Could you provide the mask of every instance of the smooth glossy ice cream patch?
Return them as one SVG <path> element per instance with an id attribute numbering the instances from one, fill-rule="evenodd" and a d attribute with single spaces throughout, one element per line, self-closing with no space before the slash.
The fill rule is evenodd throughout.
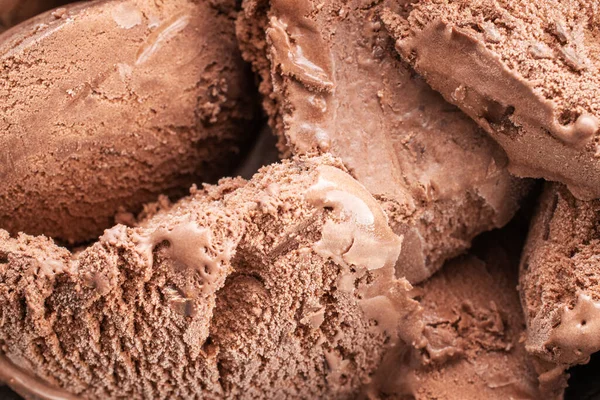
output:
<path id="1" fill-rule="evenodd" d="M 306 196 L 307 200 L 314 205 L 326 208 L 332 208 L 335 218 L 327 221 L 323 228 L 321 240 L 315 244 L 315 251 L 325 257 L 330 257 L 339 264 L 344 265 L 352 264 L 368 270 L 373 270 L 394 265 L 400 253 L 402 239 L 393 232 L 388 224 L 387 217 L 377 202 L 367 190 L 357 181 L 348 174 L 334 167 L 328 166 L 322 166 L 318 168 L 319 174 L 316 184 L 311 187 Z"/>

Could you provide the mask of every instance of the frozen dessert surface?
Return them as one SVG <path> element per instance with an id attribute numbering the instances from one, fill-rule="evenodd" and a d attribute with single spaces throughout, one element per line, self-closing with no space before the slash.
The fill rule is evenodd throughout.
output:
<path id="1" fill-rule="evenodd" d="M 414 283 L 427 278 L 440 267 L 445 259 L 459 254 L 469 247 L 471 239 L 480 232 L 505 224 L 513 214 L 527 185 L 507 174 L 505 153 L 465 115 L 428 87 L 425 82 L 398 59 L 391 39 L 383 28 L 378 16 L 383 4 L 366 4 L 358 1 L 330 1 L 318 6 L 309 1 L 265 0 L 246 0 L 237 22 L 237 30 L 243 57 L 251 62 L 260 79 L 260 89 L 271 126 L 280 138 L 280 148 L 284 154 L 308 154 L 330 152 L 341 159 L 352 175 L 382 202 L 395 232 L 405 237 L 399 274 Z"/>
<path id="2" fill-rule="evenodd" d="M 554 378 L 553 387 L 539 385 L 537 369 L 527 352 L 523 340 L 525 325 L 518 294 L 516 290 L 520 243 L 513 231 L 496 231 L 477 242 L 471 253 L 447 262 L 443 269 L 414 289 L 415 297 L 420 302 L 427 344 L 422 350 L 409 352 L 401 355 L 394 364 L 383 365 L 378 373 L 377 389 L 370 392 L 376 398 L 413 398 L 419 400 L 441 400 L 485 398 L 490 399 L 537 399 L 542 398 L 559 399 L 564 388 L 565 377 L 560 374 Z"/>
<path id="3" fill-rule="evenodd" d="M 87 398 L 132 397 L 169 398 L 178 397 L 299 398 L 350 398 L 367 383 L 390 345 L 396 348 L 416 346 L 422 337 L 418 303 L 410 297 L 410 283 L 394 274 L 403 239 L 390 229 L 384 211 L 366 189 L 343 170 L 337 160 L 327 156 L 316 158 L 297 158 L 265 168 L 251 180 L 225 179 L 220 185 L 192 191 L 192 195 L 131 229 L 120 225 L 106 231 L 97 243 L 74 255 L 45 238 L 22 235 L 12 239 L 4 231 L 0 240 L 0 302 L 3 375 L 23 373 L 54 389 Z M 28 386 L 7 382 L 23 394 L 33 394 Z"/>
<path id="4" fill-rule="evenodd" d="M 146 0 L 83 2 L 66 6 L 59 14 L 50 11 L 0 35 L 0 107 L 5 110 L 0 121 L 0 181 L 0 226 L 12 233 L 44 234 L 65 242 L 81 242 L 96 237 L 113 224 L 113 218 L 120 207 L 136 213 L 143 203 L 155 200 L 158 194 L 181 197 L 193 182 L 214 181 L 227 174 L 235 164 L 241 146 L 250 138 L 254 106 L 251 101 L 251 79 L 238 51 L 234 32 L 233 1 L 199 2 L 180 0 L 158 3 Z"/>
<path id="5" fill-rule="evenodd" d="M 598 268 L 598 257 L 600 246 L 600 204 L 598 200 L 587 202 L 578 200 L 562 185 L 548 183 L 540 201 L 539 209 L 533 221 L 521 264 L 520 286 L 522 299 L 528 324 L 527 346 L 530 351 L 541 358 L 566 365 L 587 362 L 591 354 L 600 350 L 600 272 Z"/>
<path id="6" fill-rule="evenodd" d="M 402 56 L 437 90 L 450 102 L 457 105 L 494 137 L 506 151 L 510 160 L 509 170 L 519 176 L 540 177 L 565 183 L 578 198 L 590 199 L 600 197 L 600 103 L 598 99 L 598 46 L 596 35 L 599 11 L 597 2 L 588 0 L 546 0 L 533 3 L 527 0 L 513 2 L 450 0 L 420 1 L 398 10 L 388 9 L 381 15 L 386 27 L 397 40 L 396 46 Z"/>
<path id="7" fill-rule="evenodd" d="M 563 399 L 570 366 L 586 363 L 600 348 L 600 103 L 595 100 L 598 89 L 600 3 L 590 0 L 392 0 L 370 1 L 357 0 L 104 0 L 80 2 L 41 12 L 68 1 L 0 0 L 0 229 L 0 399 L 4 383 L 27 400 L 88 399 L 368 399 L 372 400 Z M 530 176 L 556 181 L 536 186 Z"/>

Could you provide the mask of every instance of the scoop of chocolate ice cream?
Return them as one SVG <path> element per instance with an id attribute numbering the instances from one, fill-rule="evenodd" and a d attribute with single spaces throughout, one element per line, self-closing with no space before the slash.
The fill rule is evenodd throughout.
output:
<path id="1" fill-rule="evenodd" d="M 63 241 L 78 242 L 96 237 L 112 224 L 118 208 L 137 213 L 143 203 L 155 200 L 160 193 L 179 197 L 194 182 L 215 181 L 230 171 L 242 146 L 250 136 L 253 113 L 251 82 L 237 48 L 234 31 L 233 1 L 198 2 L 179 0 L 158 3 L 150 0 L 81 2 L 35 18 L 4 33 L 0 38 L 0 109 L 4 110 L 0 119 L 0 181 L 0 226 L 12 233 L 44 234 Z"/>
<path id="2" fill-rule="evenodd" d="M 48 238 L 23 235 L 11 239 L 5 231 L 0 239 L 0 336 L 1 344 L 0 377 L 19 392 L 33 397 L 96 398 L 353 398 L 368 381 L 389 348 L 417 347 L 422 340 L 418 303 L 411 298 L 409 282 L 395 276 L 394 267 L 401 252 L 402 238 L 392 231 L 382 208 L 366 189 L 343 170 L 334 158 L 326 156 L 315 158 L 297 158 L 264 168 L 250 181 L 226 179 L 218 186 L 193 191 L 190 197 L 160 212 L 133 229 L 120 225 L 106 231 L 98 242 L 75 255 L 53 244 Z"/>
<path id="3" fill-rule="evenodd" d="M 397 41 L 396 46 L 403 58 L 425 77 L 428 83 L 479 123 L 506 151 L 510 160 L 509 170 L 518 176 L 539 177 L 564 183 L 580 199 L 600 198 L 600 121 L 598 45 L 596 34 L 600 23 L 597 2 L 593 0 L 556 0 L 499 2 L 491 0 L 425 0 L 415 2 L 409 7 L 394 6 L 383 13 L 383 22 Z"/>
<path id="4" fill-rule="evenodd" d="M 385 2 L 333 1 L 316 4 L 308 0 L 246 0 L 237 22 L 237 31 L 244 58 L 252 63 L 261 80 L 260 88 L 271 125 L 280 138 L 280 148 L 284 154 L 308 154 L 328 151 L 341 158 L 351 174 L 382 202 L 395 232 L 405 237 L 398 273 L 414 283 L 425 279 L 440 267 L 445 259 L 459 254 L 469 247 L 472 238 L 482 231 L 504 225 L 513 214 L 526 185 L 508 174 L 505 154 L 469 118 L 433 91 L 396 56 L 393 42 L 383 28 L 378 16 Z"/>
<path id="5" fill-rule="evenodd" d="M 374 398 L 413 398 L 418 400 L 489 399 L 560 399 L 566 385 L 566 377 L 559 368 L 552 377 L 543 374 L 538 380 L 538 373 L 548 373 L 551 365 L 541 365 L 526 352 L 524 340 L 525 324 L 517 290 L 519 257 L 522 243 L 519 230 L 523 228 L 511 223 L 510 228 L 493 232 L 478 239 L 469 254 L 447 262 L 442 269 L 429 279 L 415 287 L 414 294 L 422 308 L 423 330 L 427 345 L 418 350 L 404 348 L 405 352 L 390 358 L 379 369 L 372 384 L 367 391 Z"/>
<path id="6" fill-rule="evenodd" d="M 598 268 L 600 249 L 600 201 L 596 200 L 587 202 L 576 199 L 565 186 L 557 184 L 547 184 L 531 227 L 527 245 L 522 258 L 520 283 L 522 300 L 528 325 L 527 349 L 542 359 L 562 364 L 564 368 L 577 363 L 587 363 L 591 354 L 600 350 L 600 272 Z"/>

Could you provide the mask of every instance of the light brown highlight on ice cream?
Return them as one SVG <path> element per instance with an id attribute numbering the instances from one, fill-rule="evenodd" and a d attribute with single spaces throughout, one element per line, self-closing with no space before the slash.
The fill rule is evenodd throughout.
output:
<path id="1" fill-rule="evenodd" d="M 318 168 L 318 182 L 308 190 L 306 197 L 309 202 L 321 207 L 331 207 L 339 222 L 330 219 L 324 225 L 321 240 L 315 244 L 315 251 L 325 257 L 332 257 L 338 264 L 347 266 L 352 265 L 371 270 L 394 266 L 400 253 L 402 243 L 402 239 L 393 232 L 381 207 L 367 190 L 351 176 L 336 168 L 325 166 Z"/>
<path id="2" fill-rule="evenodd" d="M 577 301 L 572 309 L 565 306 L 560 317 L 560 325 L 553 330 L 548 341 L 548 346 L 557 346 L 561 354 L 563 360 L 572 362 L 584 360 L 592 354 L 600 350 L 600 302 L 592 300 L 591 296 L 581 293 L 577 297 Z"/>

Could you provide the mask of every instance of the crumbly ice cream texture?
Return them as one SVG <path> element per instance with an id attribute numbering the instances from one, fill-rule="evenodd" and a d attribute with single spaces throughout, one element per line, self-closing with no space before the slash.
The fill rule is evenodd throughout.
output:
<path id="1" fill-rule="evenodd" d="M 444 268 L 428 280 L 415 288 L 416 295 L 423 309 L 424 334 L 429 344 L 417 354 L 402 354 L 395 363 L 383 364 L 380 368 L 381 392 L 371 391 L 374 398 L 409 398 L 419 400 L 484 399 L 521 399 L 560 398 L 564 385 L 564 376 L 558 377 L 562 384 L 557 388 L 539 387 L 536 369 L 523 344 L 524 320 L 518 294 L 516 290 L 520 245 L 519 241 L 511 240 L 502 243 L 503 236 L 510 234 L 503 230 L 477 242 L 470 254 L 455 259 L 445 264 Z"/>
<path id="2" fill-rule="evenodd" d="M 404 235 L 400 276 L 405 276 L 412 283 L 425 279 L 442 266 L 444 260 L 459 254 L 469 247 L 471 239 L 480 232 L 505 224 L 513 214 L 527 185 L 509 175 L 506 168 L 507 160 L 503 151 L 464 114 L 446 102 L 397 58 L 392 41 L 381 25 L 378 15 L 385 2 L 377 3 L 331 1 L 317 5 L 307 0 L 296 2 L 285 0 L 245 0 L 237 22 L 237 31 L 243 57 L 251 62 L 260 79 L 260 89 L 271 126 L 280 138 L 279 146 L 283 153 L 308 154 L 328 151 L 341 158 L 346 168 L 383 204 L 394 232 Z"/>
<path id="3" fill-rule="evenodd" d="M 0 3 L 0 33 L 14 25 L 15 25 L 46 10 L 51 9 L 67 2 L 64 0 L 2 0 Z"/>
<path id="4" fill-rule="evenodd" d="M 521 295 L 528 326 L 527 348 L 532 353 L 543 359 L 561 364 L 566 367 L 578 363 L 587 363 L 591 354 L 600 350 L 600 272 L 598 268 L 598 257 L 600 246 L 600 200 L 587 202 L 578 200 L 561 184 L 547 184 L 531 227 L 527 244 L 522 257 L 520 283 Z"/>
<path id="5" fill-rule="evenodd" d="M 579 199 L 600 198 L 600 102 L 598 98 L 600 49 L 597 38 L 600 10 L 598 1 L 588 0 L 499 1 L 493 0 L 435 0 L 414 2 L 410 5 L 391 7 L 382 13 L 382 20 L 397 41 L 396 46 L 400 54 L 437 90 L 450 102 L 457 105 L 483 127 L 506 151 L 510 160 L 509 170 L 519 176 L 540 177 L 566 184 Z"/>
<path id="6" fill-rule="evenodd" d="M 254 107 L 250 72 L 240 57 L 234 33 L 234 2 L 225 0 L 213 2 L 127 0 L 80 3 L 41 15 L 4 33 L 0 38 L 0 108 L 4 110 L 0 119 L 0 181 L 0 226 L 12 233 L 44 234 L 65 242 L 79 242 L 92 239 L 114 224 L 113 218 L 119 208 L 136 213 L 143 203 L 155 200 L 160 193 L 179 198 L 195 182 L 214 182 L 231 171 L 241 147 L 250 138 Z"/>
<path id="7" fill-rule="evenodd" d="M 403 278 L 396 278 L 394 268 L 403 241 L 388 226 L 387 217 L 377 201 L 330 156 L 314 158 L 296 158 L 264 168 L 252 180 L 224 179 L 219 186 L 207 186 L 131 229 L 120 225 L 106 231 L 99 241 L 75 255 L 53 244 L 50 239 L 22 234 L 12 239 L 3 231 L 0 237 L 0 339 L 2 346 L 0 377 L 22 394 L 45 399 L 57 396 L 76 398 L 352 398 L 367 382 L 389 348 L 422 347 L 422 324 L 417 320 L 421 309 L 410 294 L 411 285 Z"/>

